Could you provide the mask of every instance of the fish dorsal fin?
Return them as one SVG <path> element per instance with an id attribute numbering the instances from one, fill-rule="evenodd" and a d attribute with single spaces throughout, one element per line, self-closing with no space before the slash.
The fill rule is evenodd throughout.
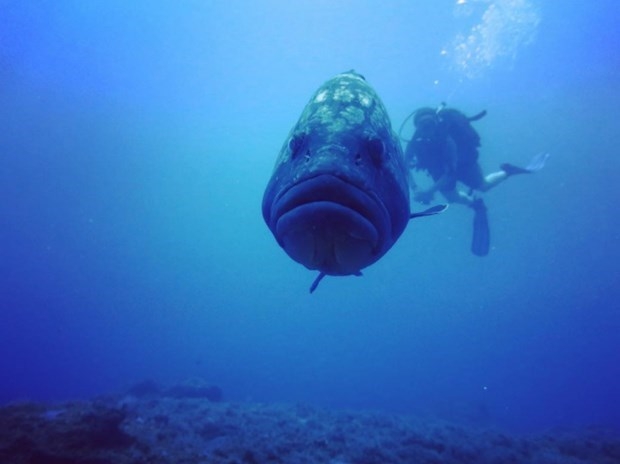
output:
<path id="1" fill-rule="evenodd" d="M 443 212 L 448 208 L 448 204 L 441 204 L 429 208 L 423 211 L 415 213 L 411 213 L 409 218 L 411 219 L 421 217 L 433 215 L 438 214 Z"/>

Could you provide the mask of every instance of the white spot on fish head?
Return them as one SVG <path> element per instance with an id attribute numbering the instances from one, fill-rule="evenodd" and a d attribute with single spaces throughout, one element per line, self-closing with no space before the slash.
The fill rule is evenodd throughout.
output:
<path id="1" fill-rule="evenodd" d="M 364 123 L 364 112 L 362 109 L 355 107 L 349 107 L 343 112 L 343 116 L 349 124 L 356 124 L 358 125 Z"/>
<path id="2" fill-rule="evenodd" d="M 334 100 L 339 101 L 341 101 L 347 103 L 351 102 L 354 100 L 354 96 L 350 89 L 344 86 L 341 87 L 335 90 L 334 95 Z"/>
<path id="3" fill-rule="evenodd" d="M 315 102 L 320 103 L 324 102 L 327 98 L 328 91 L 326 90 L 322 90 L 324 91 L 319 92 L 315 99 Z"/>
<path id="4" fill-rule="evenodd" d="M 371 106 L 372 100 L 372 98 L 366 94 L 360 93 L 359 98 L 360 105 L 367 108 Z"/>

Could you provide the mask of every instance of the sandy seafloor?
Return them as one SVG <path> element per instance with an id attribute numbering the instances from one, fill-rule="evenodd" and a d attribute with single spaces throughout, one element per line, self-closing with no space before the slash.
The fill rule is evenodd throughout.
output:
<path id="1" fill-rule="evenodd" d="M 454 463 L 620 464 L 620 434 L 600 428 L 551 432 L 535 435 L 513 435 L 495 430 L 472 428 L 445 422 L 381 413 L 326 410 L 303 404 L 236 403 L 223 401 L 218 387 L 204 385 L 186 385 L 164 388 L 146 381 L 121 394 L 97 397 L 93 399 L 52 404 L 21 402 L 0 408 L 0 462 L 4 464 L 68 464 L 225 463 L 229 464 L 284 463 L 372 464 L 389 463 L 449 464 Z"/>

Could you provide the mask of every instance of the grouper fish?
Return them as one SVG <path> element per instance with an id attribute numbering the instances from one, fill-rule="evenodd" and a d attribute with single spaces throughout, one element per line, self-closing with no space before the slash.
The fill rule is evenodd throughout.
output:
<path id="1" fill-rule="evenodd" d="M 392 247 L 404 230 L 410 218 L 439 213 L 447 207 L 440 205 L 414 215 L 410 213 L 408 174 L 401 145 L 393 130 L 386 109 L 378 96 L 361 75 L 352 70 L 338 75 L 324 83 L 311 98 L 286 140 L 277 158 L 274 170 L 263 197 L 262 212 L 264 219 L 278 243 L 292 259 L 312 270 L 318 270 L 319 274 L 310 288 L 311 293 L 325 275 L 341 276 L 361 274 L 361 270 L 377 261 Z"/>

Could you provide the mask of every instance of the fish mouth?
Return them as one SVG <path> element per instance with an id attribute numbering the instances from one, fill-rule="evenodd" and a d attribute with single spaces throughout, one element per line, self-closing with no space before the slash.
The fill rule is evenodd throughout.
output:
<path id="1" fill-rule="evenodd" d="M 355 274 L 378 259 L 380 251 L 386 241 L 391 226 L 387 210 L 377 195 L 364 189 L 352 182 L 332 174 L 320 174 L 295 184 L 281 193 L 274 202 L 270 217 L 271 228 L 279 243 L 291 258 L 310 269 L 315 269 L 330 275 L 346 275 Z"/>

